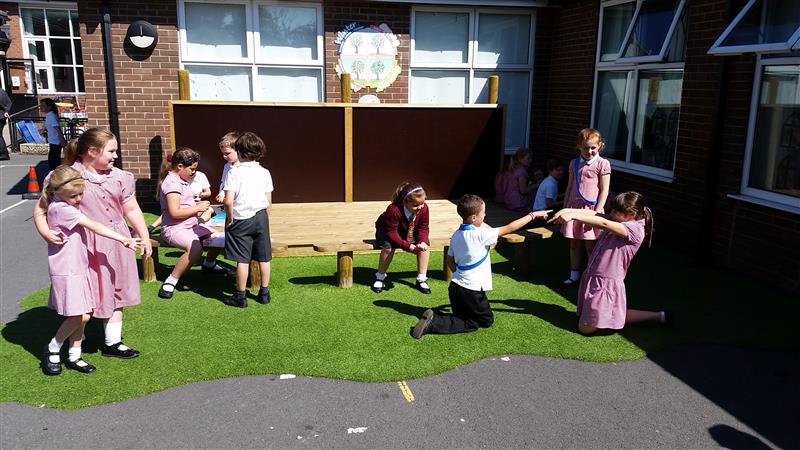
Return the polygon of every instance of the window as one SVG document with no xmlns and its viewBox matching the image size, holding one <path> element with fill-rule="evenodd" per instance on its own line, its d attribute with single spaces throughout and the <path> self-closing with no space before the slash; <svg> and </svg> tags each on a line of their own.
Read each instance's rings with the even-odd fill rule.
<svg viewBox="0 0 800 450">
<path fill-rule="evenodd" d="M 800 3 L 795 0 L 750 0 L 707 52 L 711 54 L 738 54 L 746 52 L 757 52 L 761 53 L 778 52 L 785 52 L 792 49 L 800 49 Z"/>
<path fill-rule="evenodd" d="M 35 76 L 38 90 L 43 93 L 63 93 L 68 94 L 83 93 L 85 89 L 77 10 L 63 9 L 49 9 L 22 7 L 20 13 L 23 41 L 23 50 L 26 58 L 34 59 L 36 71 Z"/>
<path fill-rule="evenodd" d="M 789 58 L 759 58 L 754 85 L 753 104 L 748 131 L 748 137 L 741 190 L 742 194 L 800 210 L 800 56 Z"/>
<path fill-rule="evenodd" d="M 180 25 L 182 67 L 189 71 L 192 99 L 203 100 L 269 101 L 283 102 L 323 102 L 323 34 L 321 5 L 314 3 L 292 3 L 264 1 L 237 1 L 215 2 L 199 0 L 181 2 L 179 15 Z"/>
<path fill-rule="evenodd" d="M 490 75 L 499 74 L 499 102 L 506 105 L 506 152 L 514 152 L 517 147 L 528 145 L 533 67 L 534 13 L 527 11 L 495 9 L 450 8 L 446 9 L 418 7 L 414 9 L 412 19 L 409 103 L 462 104 L 486 103 L 488 99 L 488 79 Z"/>
<path fill-rule="evenodd" d="M 673 175 L 682 88 L 687 20 L 683 0 L 613 0 L 602 3 L 600 19 L 600 35 L 597 47 L 596 74 L 591 124 L 602 133 L 606 143 L 603 156 L 612 160 L 614 167 L 659 179 L 670 180 Z"/>
</svg>

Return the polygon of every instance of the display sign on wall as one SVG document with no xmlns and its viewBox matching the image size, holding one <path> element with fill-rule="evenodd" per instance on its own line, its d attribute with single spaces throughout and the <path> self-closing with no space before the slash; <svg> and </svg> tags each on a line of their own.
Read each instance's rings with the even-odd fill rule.
<svg viewBox="0 0 800 450">
<path fill-rule="evenodd" d="M 338 46 L 339 59 L 335 69 L 339 77 L 343 73 L 350 73 L 352 88 L 356 92 L 365 87 L 370 87 L 379 92 L 385 89 L 392 84 L 400 73 L 401 69 L 396 57 L 399 44 L 399 40 L 386 24 L 364 26 L 355 22 L 346 26 L 343 31 L 338 32 L 335 42 Z"/>
</svg>

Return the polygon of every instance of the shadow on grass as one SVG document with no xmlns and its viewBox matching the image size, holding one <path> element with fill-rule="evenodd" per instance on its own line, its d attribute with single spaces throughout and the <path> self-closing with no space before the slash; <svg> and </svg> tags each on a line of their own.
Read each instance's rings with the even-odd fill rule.
<svg viewBox="0 0 800 450">
<path fill-rule="evenodd" d="M 298 285 L 324 285 L 337 286 L 337 275 L 335 270 L 329 275 L 323 275 L 300 277 L 292 277 L 287 280 L 291 283 Z M 384 291 L 392 290 L 396 285 L 405 285 L 415 289 L 415 283 L 408 280 L 416 278 L 417 273 L 413 271 L 404 271 L 400 272 L 390 272 L 385 282 Z M 353 267 L 353 282 L 354 286 L 362 286 L 371 287 L 375 280 L 375 275 L 376 269 L 372 267 Z M 439 279 L 443 279 L 444 275 L 442 270 L 428 270 L 429 277 Z"/>
<path fill-rule="evenodd" d="M 378 307 L 393 309 L 398 313 L 410 316 L 415 318 L 419 318 L 425 310 L 430 309 L 426 307 L 422 307 L 392 300 L 376 300 L 372 303 Z M 445 304 L 430 308 L 438 313 L 443 314 L 448 313 L 450 309 L 450 304 Z"/>
<path fill-rule="evenodd" d="M 3 338 L 8 342 L 21 347 L 39 361 L 44 347 L 56 333 L 64 318 L 47 307 L 39 306 L 21 312 L 15 320 L 6 324 L 2 331 Z M 83 353 L 95 353 L 99 351 L 99 345 L 103 342 L 104 336 L 102 320 L 92 319 L 88 322 L 84 332 L 85 338 L 82 345 Z M 64 353 L 68 344 L 65 343 L 61 353 Z"/>
<path fill-rule="evenodd" d="M 507 312 L 532 315 L 548 322 L 554 326 L 570 332 L 577 332 L 577 319 L 575 313 L 568 310 L 561 306 L 552 304 L 538 302 L 534 300 L 512 299 L 506 300 L 489 300 L 492 305 L 492 310 L 496 312 Z M 498 304 L 509 306 L 509 308 L 498 308 L 494 306 Z"/>
</svg>

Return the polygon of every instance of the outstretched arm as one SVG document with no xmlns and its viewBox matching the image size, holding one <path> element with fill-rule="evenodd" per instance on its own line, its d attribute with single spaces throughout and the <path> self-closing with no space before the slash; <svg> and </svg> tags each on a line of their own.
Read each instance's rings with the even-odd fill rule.
<svg viewBox="0 0 800 450">
<path fill-rule="evenodd" d="M 539 211 L 531 212 L 524 216 L 508 224 L 498 228 L 498 235 L 501 236 L 511 233 L 521 228 L 533 220 L 537 218 L 546 218 L 548 214 L 552 210 L 543 210 Z"/>
<path fill-rule="evenodd" d="M 121 243 L 126 247 L 134 250 L 142 247 L 140 238 L 128 238 L 95 221 L 94 221 L 84 216 L 78 223 L 80 225 L 99 235 L 115 240 Z"/>
<path fill-rule="evenodd" d="M 561 209 L 548 223 L 562 224 L 570 220 L 576 220 L 591 226 L 605 230 L 621 237 L 628 238 L 627 229 L 620 223 L 609 219 L 604 215 L 599 214 L 595 211 L 586 209 Z"/>
</svg>

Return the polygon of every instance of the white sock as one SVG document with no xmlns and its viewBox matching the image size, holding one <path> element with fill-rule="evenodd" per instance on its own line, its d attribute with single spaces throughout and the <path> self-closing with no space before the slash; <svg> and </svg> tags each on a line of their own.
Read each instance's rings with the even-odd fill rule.
<svg viewBox="0 0 800 450">
<path fill-rule="evenodd" d="M 660 317 L 659 318 L 659 322 L 664 323 L 665 323 L 666 319 L 665 311 L 660 311 L 659 313 Z"/>
<path fill-rule="evenodd" d="M 55 337 L 53 337 L 49 343 L 48 346 L 48 350 L 52 353 L 56 353 L 60 352 L 60 350 L 63 344 L 63 341 L 57 341 Z"/>
<path fill-rule="evenodd" d="M 122 339 L 121 335 L 122 333 L 122 321 L 112 323 L 110 321 L 105 323 L 104 328 L 105 339 L 105 343 L 107 346 L 111 346 L 115 344 L 120 343 Z M 121 345 L 120 350 L 124 350 Z"/>
<path fill-rule="evenodd" d="M 581 275 L 581 271 L 577 271 L 573 270 L 570 272 L 570 276 L 569 278 L 574 281 L 578 281 L 579 280 Z"/>
<path fill-rule="evenodd" d="M 375 276 L 377 280 L 382 281 L 387 277 L 387 273 L 376 272 Z"/>
<path fill-rule="evenodd" d="M 162 289 L 163 289 L 168 292 L 172 292 L 179 281 L 179 278 L 176 278 L 171 275 L 167 277 L 167 278 L 162 285 Z"/>
<path fill-rule="evenodd" d="M 75 362 L 81 359 L 81 347 L 70 347 L 68 351 L 68 360 L 71 362 Z M 77 365 L 82 367 L 88 364 L 83 361 L 77 362 Z"/>
<path fill-rule="evenodd" d="M 418 273 L 416 280 L 422 283 L 423 283 L 427 281 L 427 277 L 426 273 Z"/>
</svg>

